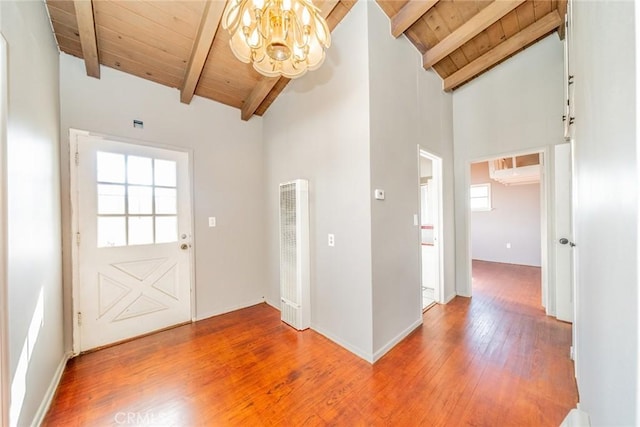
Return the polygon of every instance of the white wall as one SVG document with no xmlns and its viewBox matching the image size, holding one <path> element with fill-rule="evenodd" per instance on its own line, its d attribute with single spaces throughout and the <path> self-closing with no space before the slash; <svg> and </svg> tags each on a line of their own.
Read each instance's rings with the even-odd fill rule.
<svg viewBox="0 0 640 427">
<path fill-rule="evenodd" d="M 266 168 L 265 184 L 262 188 L 267 196 L 268 274 L 267 300 L 279 308 L 278 184 L 298 178 L 308 179 L 310 196 L 311 284 L 311 327 L 367 360 L 371 358 L 372 339 L 371 322 L 371 254 L 369 160 L 368 72 L 366 2 L 358 2 L 332 34 L 332 45 L 322 67 L 299 80 L 292 81 L 274 103 L 264 117 L 264 137 Z M 327 247 L 327 236 L 330 232 L 335 235 L 335 247 Z"/>
<path fill-rule="evenodd" d="M 358 2 L 334 32 L 326 63 L 303 80 L 291 82 L 263 119 L 267 165 L 266 192 L 268 199 L 267 225 L 269 262 L 268 273 L 269 286 L 268 299 L 273 305 L 279 306 L 278 247 L 278 183 L 297 178 L 310 179 L 312 282 L 312 327 L 367 360 L 376 360 L 420 322 L 420 258 L 419 229 L 412 223 L 419 206 L 418 143 L 443 158 L 449 171 L 445 178 L 446 203 L 445 214 L 453 215 L 453 200 L 451 95 L 442 93 L 440 79 L 420 69 L 419 55 L 405 37 L 395 41 L 390 35 L 388 19 L 374 2 Z M 446 261 L 448 294 L 453 295 L 453 224 L 451 220 L 444 235 L 449 256 Z M 373 199 L 373 188 L 386 189 L 386 200 L 382 202 Z M 335 233 L 336 247 L 327 247 L 327 233 Z"/>
<path fill-rule="evenodd" d="M 575 176 L 577 188 L 575 219 L 575 233 L 577 264 L 577 308 L 576 317 L 577 375 L 580 397 L 580 408 L 590 414 L 592 425 L 637 425 L 638 421 L 638 252 L 638 171 L 636 115 L 637 80 L 635 74 L 636 50 L 634 32 L 634 2 L 601 1 L 593 2 L 574 1 L 574 44 L 572 64 L 575 75 Z"/>
<path fill-rule="evenodd" d="M 41 404 L 51 384 L 55 383 L 61 364 L 65 361 L 63 343 L 62 309 L 61 236 L 59 157 L 59 114 L 58 53 L 50 28 L 44 2 L 4 1 L 0 3 L 2 33 L 7 41 L 9 73 L 8 80 L 9 95 L 6 158 L 6 180 L 8 233 L 7 240 L 9 354 L 10 360 L 11 395 L 10 425 L 29 425 L 43 415 Z"/>
<path fill-rule="evenodd" d="M 417 76 L 418 88 L 418 125 L 420 129 L 421 138 L 420 147 L 432 154 L 442 158 L 443 190 L 443 215 L 441 228 L 444 235 L 440 237 L 443 248 L 443 273 L 444 286 L 443 301 L 448 302 L 456 296 L 456 238 L 455 234 L 454 187 L 453 110 L 453 95 L 442 92 L 442 81 L 433 70 L 425 71 L 421 69 Z"/>
<path fill-rule="evenodd" d="M 376 359 L 422 322 L 422 302 L 420 269 L 421 259 L 420 230 L 414 223 L 414 216 L 419 213 L 419 166 L 418 143 L 427 146 L 427 140 L 439 137 L 439 125 L 437 130 L 422 127 L 423 114 L 419 98 L 430 97 L 431 102 L 438 104 L 442 99 L 450 97 L 442 92 L 439 79 L 422 77 L 428 73 L 421 68 L 421 55 L 405 37 L 395 39 L 389 35 L 389 19 L 376 3 L 368 2 L 369 43 L 369 62 L 371 189 L 385 189 L 385 201 L 376 200 L 370 193 L 371 210 L 373 301 L 373 350 Z M 450 116 L 451 110 L 437 110 L 437 117 Z M 451 151 L 451 139 L 437 142 L 444 145 L 448 142 Z M 435 86 L 437 91 L 426 93 Z M 446 162 L 444 168 L 451 167 Z"/>
<path fill-rule="evenodd" d="M 480 184 L 489 183 L 491 187 L 492 211 L 477 211 L 471 213 L 471 231 L 472 259 L 513 264 L 529 265 L 539 267 L 541 263 L 541 234 L 540 183 L 508 186 L 490 179 L 488 162 L 480 162 L 471 164 L 471 184 Z M 512 247 L 506 248 L 508 242 Z"/>
<path fill-rule="evenodd" d="M 105 67 L 101 67 L 101 79 L 86 77 L 83 61 L 61 53 L 60 66 L 63 216 L 64 253 L 70 254 L 68 130 L 72 128 L 193 150 L 193 180 L 194 228 L 196 315 L 200 319 L 263 301 L 265 268 L 264 245 L 264 217 L 262 119 L 254 117 L 246 123 L 240 120 L 238 110 L 196 96 L 190 105 L 180 104 L 178 91 Z M 70 261 L 68 255 L 65 259 L 65 293 L 68 304 L 70 296 Z M 133 129 L 132 122 L 135 118 L 144 121 L 144 129 Z M 208 216 L 217 217 L 217 228 L 208 228 Z M 70 319 L 67 317 L 67 327 L 71 330 Z"/>
<path fill-rule="evenodd" d="M 454 144 L 455 170 L 456 178 L 455 187 L 456 283 L 456 290 L 459 295 L 471 295 L 470 282 L 468 189 L 470 162 L 528 150 L 548 147 L 563 142 L 562 132 L 563 96 L 562 78 L 563 74 L 563 48 L 558 36 L 554 33 L 453 92 Z M 552 277 L 554 272 L 551 255 L 547 274 Z M 548 221 L 546 230 L 550 236 L 554 221 Z M 555 244 L 550 241 L 547 249 L 551 254 Z M 552 161 L 552 157 L 548 155 L 547 160 Z"/>
</svg>

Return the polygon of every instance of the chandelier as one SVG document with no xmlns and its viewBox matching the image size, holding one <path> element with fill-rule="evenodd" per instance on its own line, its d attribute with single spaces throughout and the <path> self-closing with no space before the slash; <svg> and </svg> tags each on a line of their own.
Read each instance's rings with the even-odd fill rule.
<svg viewBox="0 0 640 427">
<path fill-rule="evenodd" d="M 330 32 L 325 21 L 320 15 L 319 9 L 314 6 L 311 0 L 229 0 L 222 18 L 222 26 L 229 32 L 231 49 L 237 58 L 246 63 L 252 63 L 256 71 L 268 77 L 276 77 L 281 75 L 288 78 L 296 78 L 305 74 L 307 70 L 315 70 L 323 63 L 326 49 L 331 45 Z"/>
</svg>

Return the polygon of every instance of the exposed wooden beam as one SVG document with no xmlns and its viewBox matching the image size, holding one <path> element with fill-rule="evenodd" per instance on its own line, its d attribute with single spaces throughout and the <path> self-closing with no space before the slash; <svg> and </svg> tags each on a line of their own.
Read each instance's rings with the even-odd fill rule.
<svg viewBox="0 0 640 427">
<path fill-rule="evenodd" d="M 423 56 L 423 65 L 425 69 L 428 69 L 485 30 L 525 1 L 526 0 L 494 0 L 491 4 L 483 9 L 477 14 L 430 49 Z"/>
<path fill-rule="evenodd" d="M 326 19 L 328 17 L 339 2 L 341 0 L 326 0 L 319 6 L 320 12 L 322 17 Z"/>
<path fill-rule="evenodd" d="M 357 0 L 340 0 L 327 18 L 327 23 L 330 30 L 334 30 L 357 2 Z M 288 84 L 291 80 L 282 77 L 265 98 L 255 112 L 254 115 L 262 116 Z"/>
<path fill-rule="evenodd" d="M 197 84 L 202 72 L 224 10 L 225 5 L 225 1 L 214 1 L 208 0 L 205 6 L 202 19 L 200 25 L 193 47 L 189 63 L 187 67 L 181 90 L 180 100 L 184 103 L 189 104 L 193 98 Z"/>
<path fill-rule="evenodd" d="M 245 121 L 249 120 L 253 115 L 262 102 L 281 78 L 287 79 L 283 77 L 267 77 L 265 76 L 259 81 L 245 101 L 241 110 L 241 119 Z"/>
<path fill-rule="evenodd" d="M 391 32 L 393 36 L 397 38 L 401 35 L 419 19 L 433 7 L 437 4 L 439 0 L 409 0 L 396 14 L 391 17 Z"/>
<path fill-rule="evenodd" d="M 81 46 L 87 75 L 100 79 L 100 67 L 93 10 L 93 6 L 91 0 L 75 0 L 74 2 Z"/>
<path fill-rule="evenodd" d="M 245 121 L 249 120 L 264 100 L 280 79 L 291 80 L 284 77 L 263 77 L 254 88 L 245 101 L 241 109 L 241 119 Z M 339 2 L 339 0 L 327 0 L 319 7 L 322 15 L 325 19 L 328 17 Z"/>
<path fill-rule="evenodd" d="M 456 72 L 444 79 L 443 88 L 445 91 L 449 91 L 457 87 L 468 80 L 474 77 L 506 58 L 557 28 L 562 21 L 557 11 L 553 11 L 516 34 L 478 58 Z"/>
<path fill-rule="evenodd" d="M 560 40 L 564 40 L 565 36 L 566 29 L 565 26 L 565 16 L 567 12 L 567 0 L 558 0 L 557 7 L 558 13 L 562 20 L 561 24 L 558 28 L 558 35 L 560 39 Z"/>
</svg>

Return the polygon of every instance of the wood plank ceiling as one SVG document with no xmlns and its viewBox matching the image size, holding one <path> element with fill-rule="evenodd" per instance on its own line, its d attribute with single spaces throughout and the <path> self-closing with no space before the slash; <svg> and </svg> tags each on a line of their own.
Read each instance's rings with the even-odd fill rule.
<svg viewBox="0 0 640 427">
<path fill-rule="evenodd" d="M 220 21 L 225 4 L 224 0 L 45 0 L 60 51 L 84 59 L 88 76 L 100 78 L 100 64 L 180 90 L 180 102 L 189 103 L 195 94 L 240 109 L 242 120 L 263 114 L 288 83 L 290 79 L 262 77 L 249 65 L 238 61 L 229 48 L 229 35 L 221 28 Z M 445 90 L 452 90 L 557 29 L 561 33 L 566 0 L 376 0 L 390 18 L 393 36 L 404 33 L 422 54 L 425 68 L 433 68 L 443 79 Z M 332 31 L 349 11 L 357 0 L 315 0 Z"/>
<path fill-rule="evenodd" d="M 397 37 L 403 33 L 423 55 L 423 65 L 425 69 L 433 68 L 443 80 L 443 89 L 447 91 L 454 90 L 508 58 L 557 30 L 560 38 L 564 39 L 564 18 L 567 0 L 381 0 L 376 1 L 391 19 L 391 31 L 393 36 Z"/>
</svg>

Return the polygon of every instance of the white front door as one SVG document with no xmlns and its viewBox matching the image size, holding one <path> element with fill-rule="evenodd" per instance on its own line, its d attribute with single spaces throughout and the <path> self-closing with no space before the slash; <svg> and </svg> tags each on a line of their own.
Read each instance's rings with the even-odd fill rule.
<svg viewBox="0 0 640 427">
<path fill-rule="evenodd" d="M 573 261 L 572 222 L 571 205 L 572 200 L 571 167 L 571 147 L 569 143 L 555 145 L 555 165 L 554 169 L 555 175 L 555 251 L 556 255 L 555 260 L 555 292 L 556 314 L 557 319 L 568 322 L 573 322 L 574 310 L 573 279 Z"/>
<path fill-rule="evenodd" d="M 72 189 L 76 190 L 74 208 L 77 250 L 75 260 L 74 301 L 76 328 L 74 350 L 84 351 L 124 340 L 191 320 L 191 214 L 188 153 L 115 141 L 96 136 L 72 132 L 72 146 L 76 151 L 76 161 L 72 169 Z"/>
</svg>

